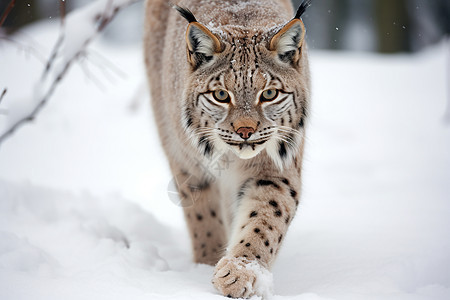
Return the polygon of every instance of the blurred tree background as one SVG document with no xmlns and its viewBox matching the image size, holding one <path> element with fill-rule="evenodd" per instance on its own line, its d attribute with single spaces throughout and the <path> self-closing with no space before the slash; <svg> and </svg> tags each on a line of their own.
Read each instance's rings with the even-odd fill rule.
<svg viewBox="0 0 450 300">
<path fill-rule="evenodd" d="M 309 47 L 313 49 L 324 49 L 366 51 L 375 51 L 384 53 L 407 52 L 417 51 L 427 46 L 438 42 L 450 34 L 450 0 L 315 0 L 303 17 L 308 31 L 308 37 Z M 59 0 L 17 0 L 14 8 L 3 26 L 2 31 L 10 33 L 29 23 L 44 19 L 57 19 L 59 15 Z M 112 41 L 123 43 L 140 41 L 142 34 L 142 2 L 130 7 L 115 20 L 106 33 L 106 37 Z M 68 11 L 92 2 L 90 0 L 66 0 Z M 11 0 L 0 0 L 0 16 L 4 11 Z M 302 0 L 293 0 L 294 6 L 298 7 Z"/>
<path fill-rule="evenodd" d="M 303 19 L 307 28 L 308 34 L 309 47 L 315 49 L 329 49 L 375 51 L 386 53 L 418 51 L 428 45 L 434 44 L 450 34 L 450 0 L 316 0 L 304 15 Z M 294 0 L 294 6 L 296 7 L 303 1 Z"/>
</svg>

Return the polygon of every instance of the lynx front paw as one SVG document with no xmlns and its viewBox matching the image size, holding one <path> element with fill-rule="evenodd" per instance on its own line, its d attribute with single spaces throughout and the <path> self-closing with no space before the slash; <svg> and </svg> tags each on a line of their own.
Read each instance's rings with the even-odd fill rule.
<svg viewBox="0 0 450 300">
<path fill-rule="evenodd" d="M 272 288 L 272 274 L 265 268 L 255 261 L 250 261 L 244 258 L 223 257 L 216 266 L 212 282 L 218 291 L 219 291 L 225 296 L 236 298 L 248 298 L 254 295 L 266 297 L 271 294 Z"/>
</svg>

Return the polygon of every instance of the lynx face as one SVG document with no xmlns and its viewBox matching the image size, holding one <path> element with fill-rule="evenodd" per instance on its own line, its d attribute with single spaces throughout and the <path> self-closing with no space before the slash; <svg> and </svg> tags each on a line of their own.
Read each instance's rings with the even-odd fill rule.
<svg viewBox="0 0 450 300">
<path fill-rule="evenodd" d="M 250 159 L 265 150 L 276 164 L 281 168 L 297 153 L 303 132 L 304 121 L 307 105 L 307 81 L 302 74 L 304 61 L 301 55 L 301 44 L 304 33 L 304 27 L 300 20 L 290 21 L 283 29 L 270 29 L 266 32 L 252 32 L 238 27 L 228 26 L 215 34 L 205 27 L 195 22 L 190 24 L 187 31 L 188 61 L 192 64 L 182 112 L 185 130 L 191 135 L 192 139 L 205 155 L 212 155 L 216 150 L 223 151 L 230 150 L 243 159 Z"/>
</svg>

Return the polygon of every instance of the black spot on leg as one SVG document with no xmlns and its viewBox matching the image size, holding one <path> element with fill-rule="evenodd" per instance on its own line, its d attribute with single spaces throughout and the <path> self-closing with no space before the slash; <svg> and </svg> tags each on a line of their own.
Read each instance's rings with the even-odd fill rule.
<svg viewBox="0 0 450 300">
<path fill-rule="evenodd" d="M 269 230 L 271 230 L 272 232 L 273 228 L 271 225 L 270 225 L 268 226 Z"/>
<path fill-rule="evenodd" d="M 203 251 L 202 256 L 202 257 L 206 257 L 206 251 Z"/>
<path fill-rule="evenodd" d="M 290 193 L 291 197 L 295 199 L 295 198 L 297 194 L 297 193 L 294 189 L 290 189 Z"/>
<path fill-rule="evenodd" d="M 241 240 L 240 243 L 243 243 L 244 241 L 245 240 Z"/>
<path fill-rule="evenodd" d="M 285 178 L 283 178 L 282 181 L 284 184 L 289 185 L 289 181 Z"/>
<path fill-rule="evenodd" d="M 262 257 L 259 255 L 254 256 L 258 259 L 260 259 Z"/>
<path fill-rule="evenodd" d="M 277 210 L 274 212 L 275 216 L 280 217 L 282 216 L 282 214 L 281 210 Z"/>
<path fill-rule="evenodd" d="M 269 200 L 269 204 L 274 207 L 277 208 L 278 207 L 278 203 L 274 200 L 271 200 L 270 202 Z"/>
<path fill-rule="evenodd" d="M 273 248 L 271 248 L 270 251 L 271 255 L 273 252 Z"/>
<path fill-rule="evenodd" d="M 267 248 L 270 244 L 268 240 L 267 239 L 264 243 Z"/>
<path fill-rule="evenodd" d="M 257 212 L 256 211 L 252 211 L 249 216 L 250 218 L 255 217 L 257 216 Z"/>
<path fill-rule="evenodd" d="M 281 188 L 279 186 L 279 185 L 274 182 L 270 180 L 258 180 L 257 182 L 257 186 L 272 186 L 277 189 Z"/>
<path fill-rule="evenodd" d="M 250 243 L 246 243 L 245 245 L 246 247 L 250 247 L 251 244 Z"/>
<path fill-rule="evenodd" d="M 196 217 L 198 221 L 202 221 L 203 220 L 203 216 L 201 214 L 197 214 Z"/>
<path fill-rule="evenodd" d="M 207 234 L 207 237 L 211 237 L 212 236 L 211 232 L 207 232 L 206 236 Z"/>
<path fill-rule="evenodd" d="M 216 212 L 213 210 L 210 211 L 211 217 L 215 218 L 216 216 Z"/>
<path fill-rule="evenodd" d="M 260 231 L 260 229 L 259 228 L 255 228 L 254 231 L 255 233 L 259 233 Z"/>
<path fill-rule="evenodd" d="M 201 248 L 205 248 L 206 246 L 206 244 L 201 244 Z"/>
<path fill-rule="evenodd" d="M 287 216 L 285 220 L 285 223 L 288 224 L 290 220 L 290 216 Z"/>
<path fill-rule="evenodd" d="M 281 234 L 278 239 L 278 243 L 280 243 L 283 237 L 283 235 Z"/>
<path fill-rule="evenodd" d="M 194 233 L 194 238 L 197 238 L 198 237 L 197 233 Z"/>
</svg>

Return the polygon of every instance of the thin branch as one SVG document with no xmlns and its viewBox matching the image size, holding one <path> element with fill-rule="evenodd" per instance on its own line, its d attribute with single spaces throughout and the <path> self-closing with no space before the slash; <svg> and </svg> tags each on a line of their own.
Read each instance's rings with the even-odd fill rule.
<svg viewBox="0 0 450 300">
<path fill-rule="evenodd" d="M 446 96 L 447 100 L 446 107 L 444 114 L 444 121 L 448 124 L 450 124 L 450 87 L 447 83 Z M 446 78 L 447 78 L 446 82 L 449 82 L 450 78 L 450 56 L 449 51 L 446 51 Z M 445 47 L 448 47 L 449 49 L 446 50 L 450 50 L 450 40 L 450 36 L 447 36 L 445 40 Z"/>
<path fill-rule="evenodd" d="M 62 68 L 58 68 L 59 70 L 55 76 L 48 89 L 39 99 L 35 107 L 27 114 L 14 123 L 10 128 L 0 135 L 0 144 L 11 135 L 19 128 L 23 125 L 34 120 L 37 115 L 48 102 L 55 90 L 74 62 L 80 59 L 84 54 L 88 45 L 94 38 L 96 34 L 95 33 L 86 38 L 86 39 L 76 52 L 62 64 Z M 108 3 L 107 10 L 102 14 L 95 17 L 99 21 L 96 29 L 96 33 L 101 32 L 114 18 L 117 13 L 124 7 L 139 1 L 140 0 L 132 0 L 116 7 L 114 9 L 111 14 L 107 13 L 113 2 L 110 0 Z M 53 50 L 44 70 L 43 75 L 40 81 L 40 84 L 44 84 L 44 80 L 52 68 L 65 38 L 63 29 L 59 38 L 53 48 Z"/>
<path fill-rule="evenodd" d="M 49 60 L 48 60 L 43 73 L 42 75 L 42 79 L 45 79 L 49 72 L 53 64 L 59 53 L 64 41 L 65 37 L 64 31 L 66 14 L 66 4 L 65 0 L 60 0 L 60 10 L 61 28 L 59 36 L 52 50 Z"/>
<path fill-rule="evenodd" d="M 94 82 L 98 89 L 104 92 L 106 90 L 105 87 L 105 86 L 101 81 L 90 69 L 88 65 L 87 55 L 83 55 L 82 59 L 81 57 L 79 62 L 82 70 L 86 76 L 86 78 Z"/>
<path fill-rule="evenodd" d="M 95 54 L 98 56 L 92 55 L 94 51 L 91 51 L 86 53 L 84 58 L 86 59 L 86 62 L 88 62 L 98 69 L 109 82 L 109 83 L 113 84 L 117 83 L 116 76 L 124 80 L 127 76 L 123 71 L 105 58 L 100 55 L 101 54 Z M 109 62 L 112 65 L 108 65 Z"/>
<path fill-rule="evenodd" d="M 35 47 L 22 43 L 8 37 L 0 37 L 1 40 L 8 42 L 17 47 L 18 50 L 22 51 L 26 54 L 29 54 L 34 57 L 39 61 L 44 64 L 46 63 L 46 60 L 43 54 L 38 51 Z"/>
<path fill-rule="evenodd" d="M 7 92 L 7 88 L 4 88 L 4 89 L 1 95 L 0 96 L 0 105 L 2 101 Z"/>
<path fill-rule="evenodd" d="M 65 75 L 70 67 L 72 61 L 69 61 L 64 67 L 62 71 L 58 75 L 56 79 L 52 83 L 52 84 L 47 92 L 41 99 L 38 103 L 36 107 L 27 115 L 18 121 L 5 132 L 0 136 L 0 144 L 7 138 L 15 132 L 19 127 L 28 122 L 33 121 L 35 117 L 46 104 L 53 93 L 56 87 Z"/>
<path fill-rule="evenodd" d="M 65 36 L 62 30 L 52 50 L 50 57 L 47 62 L 42 75 L 41 80 L 44 80 L 48 74 L 54 62 L 57 57 L 61 47 L 62 47 L 64 40 Z"/>
<path fill-rule="evenodd" d="M 11 0 L 6 9 L 2 15 L 0 19 L 0 28 L 3 25 L 9 14 L 13 8 L 15 4 L 16 0 Z"/>
<path fill-rule="evenodd" d="M 126 79 L 129 75 L 125 72 L 110 60 L 98 52 L 94 50 L 90 50 L 89 55 L 91 57 L 94 59 L 98 60 L 98 65 L 104 65 L 106 70 L 107 69 L 111 71 L 111 72 L 116 74 L 119 78 Z"/>
<path fill-rule="evenodd" d="M 110 22 L 114 17 L 119 10 L 118 8 L 115 8 L 112 14 L 108 18 L 107 14 L 109 10 L 110 10 L 112 6 L 113 0 L 108 0 L 108 2 L 105 8 L 105 9 L 104 13 L 100 16 L 99 17 L 100 22 L 98 28 L 97 27 L 97 32 L 101 32 L 106 26 L 106 25 L 110 23 Z"/>
<path fill-rule="evenodd" d="M 66 11 L 66 1 L 64 0 L 60 0 L 60 15 L 61 23 L 61 27 L 64 27 L 65 23 Z"/>
</svg>

